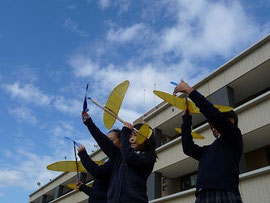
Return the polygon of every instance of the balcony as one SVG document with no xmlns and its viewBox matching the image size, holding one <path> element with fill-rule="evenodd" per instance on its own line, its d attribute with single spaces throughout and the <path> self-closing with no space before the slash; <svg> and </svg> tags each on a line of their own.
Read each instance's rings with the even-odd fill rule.
<svg viewBox="0 0 270 203">
<path fill-rule="evenodd" d="M 253 203 L 257 202 L 264 203 L 268 203 L 270 198 L 270 192 L 269 194 L 270 188 L 270 166 L 269 166 L 262 168 L 249 172 L 240 175 L 240 183 L 239 188 L 242 198 L 243 202 L 248 203 Z M 180 192 L 150 201 L 150 203 L 175 203 L 179 202 L 184 203 L 188 203 L 195 202 L 195 188 Z"/>
</svg>

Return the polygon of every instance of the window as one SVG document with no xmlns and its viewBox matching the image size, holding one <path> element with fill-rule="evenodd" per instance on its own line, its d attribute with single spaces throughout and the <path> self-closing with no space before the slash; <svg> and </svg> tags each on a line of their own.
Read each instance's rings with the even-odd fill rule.
<svg viewBox="0 0 270 203">
<path fill-rule="evenodd" d="M 167 192 L 168 190 L 168 186 L 166 185 L 162 187 L 163 192 Z"/>
<path fill-rule="evenodd" d="M 270 163 L 270 147 L 269 147 L 265 149 L 268 162 L 269 165 Z"/>
<path fill-rule="evenodd" d="M 185 176 L 181 178 L 181 189 L 182 191 L 185 190 L 195 187 L 197 178 L 197 174 L 191 174 L 186 176 Z"/>
<path fill-rule="evenodd" d="M 161 141 L 161 145 L 163 145 L 167 143 L 168 143 L 168 138 L 162 138 Z"/>
<path fill-rule="evenodd" d="M 162 177 L 162 183 L 164 184 L 168 184 L 168 178 Z"/>
</svg>

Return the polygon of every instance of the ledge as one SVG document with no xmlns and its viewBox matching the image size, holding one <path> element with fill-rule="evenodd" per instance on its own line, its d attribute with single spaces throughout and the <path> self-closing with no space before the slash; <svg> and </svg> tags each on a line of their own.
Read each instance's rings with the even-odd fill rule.
<svg viewBox="0 0 270 203">
<path fill-rule="evenodd" d="M 195 193 L 196 189 L 194 188 L 191 189 L 176 193 L 163 197 L 149 201 L 149 203 L 156 203 L 160 202 L 164 203 L 164 201 L 166 201 L 182 197 L 190 194 Z M 240 181 L 243 180 L 267 173 L 269 173 L 270 171 L 270 166 L 268 166 L 248 172 L 244 173 L 240 175 L 239 176 Z"/>
<path fill-rule="evenodd" d="M 261 95 L 235 108 L 234 111 L 237 113 L 239 113 L 245 110 L 246 109 L 250 108 L 252 106 L 256 105 L 256 104 L 261 102 L 269 98 L 270 98 L 270 90 Z M 157 148 L 156 149 L 156 153 L 160 152 L 176 144 L 181 142 L 181 137 L 179 137 Z M 208 122 L 194 129 L 193 132 L 199 133 L 200 132 L 208 128 L 209 128 Z"/>
<path fill-rule="evenodd" d="M 69 192 L 49 202 L 51 203 L 56 202 L 69 196 L 77 192 L 78 192 L 80 191 L 73 190 Z M 93 180 L 86 183 L 87 184 L 93 184 L 94 181 Z"/>
<path fill-rule="evenodd" d="M 66 174 L 68 173 L 66 172 L 64 172 L 62 173 L 50 181 L 46 183 L 46 184 L 42 186 L 31 194 L 29 196 L 31 199 L 31 195 L 32 196 L 37 193 L 44 189 L 49 185 L 56 181 L 56 180 L 60 178 Z"/>
</svg>

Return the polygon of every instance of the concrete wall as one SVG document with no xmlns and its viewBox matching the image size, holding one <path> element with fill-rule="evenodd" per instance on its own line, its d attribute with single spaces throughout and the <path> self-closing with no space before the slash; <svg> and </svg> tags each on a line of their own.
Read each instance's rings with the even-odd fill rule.
<svg viewBox="0 0 270 203">
<path fill-rule="evenodd" d="M 243 202 L 248 203 L 269 203 L 270 199 L 270 166 L 240 175 L 240 183 L 239 188 L 242 198 Z M 164 197 L 150 201 L 150 203 L 176 203 L 180 202 L 189 203 L 194 203 L 195 201 L 195 189 L 192 189 L 185 191 L 174 194 Z"/>
</svg>

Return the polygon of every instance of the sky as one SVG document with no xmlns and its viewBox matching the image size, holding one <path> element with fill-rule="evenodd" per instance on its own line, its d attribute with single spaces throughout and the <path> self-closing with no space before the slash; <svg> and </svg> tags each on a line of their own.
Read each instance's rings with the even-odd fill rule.
<svg viewBox="0 0 270 203">
<path fill-rule="evenodd" d="M 89 83 L 88 95 L 104 105 L 112 89 L 122 81 L 129 80 L 130 84 L 119 114 L 121 118 L 131 123 L 161 101 L 151 92 L 155 89 L 170 92 L 174 91 L 169 81 L 179 82 L 182 78 L 190 84 L 194 85 L 215 70 L 266 36 L 270 34 L 270 0 L 223 0 L 219 1 L 209 0 L 56 0 L 1 0 L 0 5 L 0 134 L 1 141 L 0 170 L 0 202 L 28 202 L 30 194 L 38 189 L 37 181 L 44 185 L 60 173 L 47 171 L 46 166 L 53 162 L 66 159 L 74 160 L 72 143 L 64 139 L 64 135 L 74 139 L 86 146 L 88 153 L 95 149 L 95 143 L 88 131 L 81 121 L 81 113 L 86 84 Z M 103 132 L 107 133 L 102 120 L 103 112 L 92 104 L 88 103 L 90 115 Z M 122 128 L 121 124 L 116 122 L 114 127 Z"/>
</svg>

